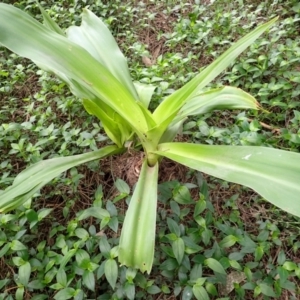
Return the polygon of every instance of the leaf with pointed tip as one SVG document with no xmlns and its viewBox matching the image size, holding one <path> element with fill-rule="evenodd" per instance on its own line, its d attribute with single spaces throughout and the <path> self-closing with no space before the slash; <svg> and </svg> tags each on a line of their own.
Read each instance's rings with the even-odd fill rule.
<svg viewBox="0 0 300 300">
<path fill-rule="evenodd" d="M 210 299 L 206 291 L 203 287 L 198 285 L 194 285 L 193 288 L 193 293 L 197 300 L 208 300 Z"/>
<path fill-rule="evenodd" d="M 99 62 L 83 48 L 65 37 L 47 28 L 28 15 L 24 12 L 10 5 L 0 3 L 0 43 L 21 56 L 26 57 L 32 60 L 40 66 L 52 71 L 68 83 L 75 82 L 104 102 L 123 117 L 132 127 L 138 134 L 148 131 L 148 124 L 143 113 L 129 89 L 125 86 L 103 65 Z M 131 118 L 133 114 L 136 118 Z"/>
<path fill-rule="evenodd" d="M 204 262 L 207 266 L 215 272 L 226 275 L 226 273 L 223 267 L 220 263 L 220 262 L 213 258 L 209 258 L 204 261 Z"/>
<path fill-rule="evenodd" d="M 86 50 L 112 74 L 116 78 L 124 85 L 131 94 L 134 99 L 139 100 L 131 78 L 127 64 L 127 61 L 117 44 L 111 33 L 105 24 L 93 13 L 87 9 L 83 9 L 82 18 L 82 22 L 80 26 L 72 26 L 68 28 L 66 33 L 69 40 L 77 44 Z"/>
<path fill-rule="evenodd" d="M 148 85 L 137 82 L 133 85 L 128 68 L 126 60 L 119 48 L 115 40 L 106 25 L 89 10 L 84 10 L 82 19 L 82 23 L 80 27 L 76 26 L 71 26 L 67 31 L 67 38 L 83 47 L 85 49 L 96 59 L 102 64 L 121 82 L 131 91 L 133 97 L 140 100 L 140 101 L 147 109 L 153 93 L 156 87 L 151 85 Z M 102 101 L 93 99 L 93 100 L 99 108 L 94 111 L 90 109 L 87 111 L 91 114 L 95 115 L 101 120 L 105 130 L 109 137 L 119 146 L 124 144 L 124 142 L 128 140 L 131 135 L 132 131 L 128 126 L 128 124 L 121 116 L 114 112 L 112 115 L 106 107 L 106 114 L 98 112 L 104 106 Z M 151 116 L 147 110 L 142 109 L 146 119 L 151 127 L 156 125 L 153 121 Z M 89 103 L 92 98 L 86 96 L 86 92 L 78 97 L 89 99 Z M 72 91 L 74 91 L 74 87 L 71 87 Z"/>
<path fill-rule="evenodd" d="M 29 167 L 20 173 L 15 179 L 12 185 L 5 190 L 0 192 L 0 212 L 6 212 L 16 208 L 21 205 L 34 195 L 41 188 L 54 178 L 58 176 L 63 172 L 75 166 L 97 159 L 123 151 L 124 150 L 116 147 L 118 146 L 108 146 L 99 150 L 82 154 L 65 157 L 59 157 L 41 161 Z"/>
<path fill-rule="evenodd" d="M 200 93 L 203 88 L 215 78 L 231 64 L 238 55 L 239 55 L 249 46 L 262 34 L 273 25 L 278 18 L 275 18 L 270 21 L 266 23 L 259 26 L 251 32 L 242 38 L 232 46 L 224 53 L 189 82 L 171 95 L 164 99 L 164 100 L 157 108 L 152 115 L 158 124 L 163 122 L 171 116 L 175 115 L 181 108 L 181 107 L 195 96 Z"/>
<path fill-rule="evenodd" d="M 188 116 L 197 115 L 203 114 L 214 110 L 229 109 L 258 109 L 259 105 L 255 98 L 249 94 L 238 88 L 227 86 L 211 90 L 210 90 L 194 97 L 183 106 L 177 115 L 172 123 L 176 123 L 180 121 Z"/>
<path fill-rule="evenodd" d="M 31 266 L 29 262 L 25 262 L 24 264 L 19 267 L 19 277 L 20 283 L 24 285 L 25 286 L 29 285 L 28 284 L 31 272 Z"/>
<path fill-rule="evenodd" d="M 118 276 L 118 267 L 116 261 L 113 259 L 111 258 L 106 260 L 104 269 L 105 271 L 105 275 L 107 280 L 113 289 L 115 288 L 116 283 Z"/>
<path fill-rule="evenodd" d="M 164 156 L 189 167 L 227 181 L 233 182 L 244 185 L 251 188 L 260 194 L 271 203 L 292 214 L 300 216 L 300 164 L 296 162 L 300 161 L 300 154 L 271 148 L 250 146 L 216 146 L 196 144 L 172 143 L 159 144 L 156 154 Z"/>
<path fill-rule="evenodd" d="M 173 252 L 178 263 L 180 265 L 182 261 L 184 256 L 185 246 L 184 242 L 182 238 L 177 238 L 173 243 L 172 241 L 172 246 Z"/>
</svg>

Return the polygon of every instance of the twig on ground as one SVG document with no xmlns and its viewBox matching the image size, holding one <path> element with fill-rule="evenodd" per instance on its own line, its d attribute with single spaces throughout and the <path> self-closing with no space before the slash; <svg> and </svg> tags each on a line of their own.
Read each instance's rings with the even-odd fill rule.
<svg viewBox="0 0 300 300">
<path fill-rule="evenodd" d="M 280 129 L 278 128 L 274 128 L 274 127 L 263 122 L 259 122 L 262 127 L 272 131 L 273 132 L 278 133 L 276 134 L 280 134 Z M 248 121 L 251 122 L 254 120 L 250 118 L 249 119 L 248 117 Z"/>
</svg>

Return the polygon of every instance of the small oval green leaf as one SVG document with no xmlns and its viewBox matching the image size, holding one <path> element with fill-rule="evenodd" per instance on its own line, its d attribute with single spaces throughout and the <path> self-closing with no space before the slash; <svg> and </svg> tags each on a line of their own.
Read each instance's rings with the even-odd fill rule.
<svg viewBox="0 0 300 300">
<path fill-rule="evenodd" d="M 226 275 L 226 273 L 222 265 L 216 260 L 212 258 L 209 258 L 205 260 L 205 263 L 209 268 L 218 273 Z"/>
<path fill-rule="evenodd" d="M 95 278 L 93 272 L 87 271 L 89 270 L 85 270 L 84 274 L 83 275 L 83 282 L 84 284 L 89 290 L 94 291 L 95 289 Z"/>
<path fill-rule="evenodd" d="M 70 287 L 66 288 L 58 292 L 54 297 L 55 300 L 63 300 L 73 298 L 75 290 L 72 288 L 68 288 Z"/>
<path fill-rule="evenodd" d="M 226 237 L 219 243 L 219 246 L 222 248 L 227 248 L 231 247 L 236 243 L 238 239 L 235 236 L 231 235 L 230 235 Z"/>
<path fill-rule="evenodd" d="M 194 285 L 193 287 L 193 291 L 194 295 L 195 296 L 197 300 L 209 300 L 209 297 L 204 287 L 198 285 Z"/>
<path fill-rule="evenodd" d="M 31 266 L 29 262 L 25 262 L 22 266 L 19 267 L 19 273 L 18 271 L 19 277 L 19 279 L 21 283 L 25 286 L 29 285 L 28 284 L 31 272 Z"/>
<path fill-rule="evenodd" d="M 182 260 L 184 256 L 184 252 L 185 248 L 184 241 L 180 238 L 179 238 L 173 242 L 172 245 L 173 252 L 178 263 L 179 264 L 181 264 Z"/>
<path fill-rule="evenodd" d="M 118 275 L 118 267 L 116 261 L 113 259 L 108 259 L 105 264 L 105 266 L 104 270 L 106 278 L 109 283 L 114 290 L 116 283 Z"/>
<path fill-rule="evenodd" d="M 11 243 L 11 249 L 15 251 L 26 250 L 27 248 L 26 246 L 17 240 L 13 240 Z"/>
</svg>

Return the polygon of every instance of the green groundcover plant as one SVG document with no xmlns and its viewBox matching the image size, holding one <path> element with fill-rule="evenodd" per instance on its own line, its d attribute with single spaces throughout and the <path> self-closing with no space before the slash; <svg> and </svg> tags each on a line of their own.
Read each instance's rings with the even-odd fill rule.
<svg viewBox="0 0 300 300">
<path fill-rule="evenodd" d="M 19 55 L 30 59 L 43 69 L 55 74 L 67 83 L 73 94 L 81 98 L 85 109 L 100 120 L 107 135 L 113 143 L 99 150 L 78 155 L 48 159 L 32 165 L 17 176 L 12 185 L 0 193 L 0 212 L 6 212 L 18 207 L 34 196 L 43 186 L 66 170 L 83 163 L 111 155 L 124 153 L 129 147 L 144 151 L 144 162 L 126 216 L 119 243 L 118 257 L 121 264 L 150 272 L 152 267 L 154 251 L 156 221 L 158 172 L 161 159 L 165 157 L 189 167 L 225 180 L 244 185 L 253 189 L 273 204 L 290 213 L 300 216 L 300 173 L 299 154 L 265 147 L 237 146 L 221 146 L 173 142 L 180 127 L 189 116 L 202 114 L 217 109 L 260 109 L 259 104 L 251 95 L 237 88 L 227 86 L 203 92 L 204 87 L 229 66 L 238 55 L 274 24 L 276 18 L 258 27 L 234 44 L 222 55 L 185 85 L 161 101 L 152 113 L 148 108 L 155 86 L 145 85 L 131 80 L 126 60 L 106 25 L 88 9 L 84 9 L 81 26 L 72 26 L 65 32 L 41 9 L 45 24 L 41 24 L 27 14 L 11 5 L 1 3 L 0 8 L 0 43 Z M 184 247 L 178 240 L 178 247 Z"/>
</svg>

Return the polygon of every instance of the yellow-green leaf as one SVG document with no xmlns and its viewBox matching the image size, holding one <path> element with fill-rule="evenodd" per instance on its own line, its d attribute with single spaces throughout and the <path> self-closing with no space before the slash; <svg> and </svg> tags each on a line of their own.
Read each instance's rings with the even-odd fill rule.
<svg viewBox="0 0 300 300">
<path fill-rule="evenodd" d="M 166 143 L 160 145 L 155 153 L 169 158 L 189 167 L 225 180 L 244 185 L 251 188 L 260 194 L 271 203 L 292 214 L 300 216 L 300 163 L 300 154 L 271 148 L 250 146 L 217 146 L 183 143 Z"/>
</svg>

